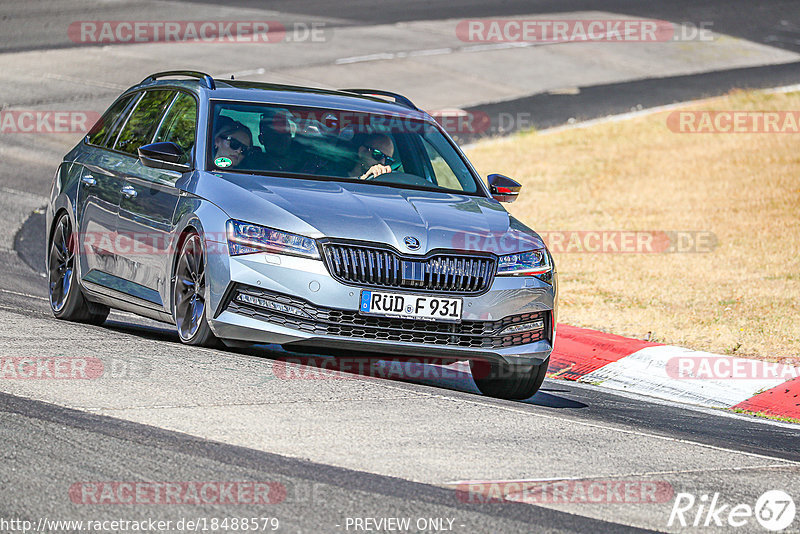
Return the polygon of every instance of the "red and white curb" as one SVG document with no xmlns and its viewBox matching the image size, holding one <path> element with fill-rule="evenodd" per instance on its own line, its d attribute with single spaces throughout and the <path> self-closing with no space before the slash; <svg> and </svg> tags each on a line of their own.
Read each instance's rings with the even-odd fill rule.
<svg viewBox="0 0 800 534">
<path fill-rule="evenodd" d="M 800 419 L 800 367 L 721 355 L 643 341 L 581 328 L 560 324 L 557 330 L 556 342 L 551 358 L 548 374 L 550 378 L 574 380 L 612 389 L 636 393 L 658 398 L 715 408 L 738 409 Z"/>
</svg>

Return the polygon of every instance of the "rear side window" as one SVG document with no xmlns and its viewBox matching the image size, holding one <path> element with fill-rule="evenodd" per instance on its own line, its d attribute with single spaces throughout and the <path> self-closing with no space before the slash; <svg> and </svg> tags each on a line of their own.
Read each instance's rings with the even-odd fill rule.
<svg viewBox="0 0 800 534">
<path fill-rule="evenodd" d="M 131 113 L 116 142 L 115 149 L 136 156 L 138 147 L 150 143 L 162 117 L 175 92 L 170 90 L 153 90 L 145 93 Z"/>
<path fill-rule="evenodd" d="M 118 100 L 107 110 L 99 121 L 92 127 L 87 136 L 87 142 L 93 145 L 103 146 L 109 133 L 121 118 L 122 114 L 135 97 L 139 97 L 137 93 Z M 112 136 L 111 140 L 112 144 L 114 139 Z"/>
<path fill-rule="evenodd" d="M 196 135 L 195 131 L 196 127 L 197 104 L 193 97 L 185 93 L 179 93 L 175 99 L 166 114 L 159 130 L 155 137 L 154 142 L 173 142 L 185 152 L 179 163 L 189 163 L 191 151 L 193 149 Z"/>
</svg>

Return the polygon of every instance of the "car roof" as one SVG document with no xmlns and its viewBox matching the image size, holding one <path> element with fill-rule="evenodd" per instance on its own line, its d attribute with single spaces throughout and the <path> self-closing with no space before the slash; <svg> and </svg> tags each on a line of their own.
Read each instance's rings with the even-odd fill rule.
<svg viewBox="0 0 800 534">
<path fill-rule="evenodd" d="M 199 96 L 214 100 L 244 101 L 292 106 L 302 106 L 405 116 L 417 118 L 429 118 L 428 114 L 414 106 L 412 102 L 401 95 L 378 90 L 373 93 L 363 89 L 364 95 L 344 90 L 335 90 L 240 80 L 213 80 L 209 77 L 205 80 L 153 79 L 149 78 L 128 90 L 136 90 L 164 86 L 185 88 L 193 91 Z M 376 95 L 382 94 L 388 97 L 394 97 L 396 101 L 391 101 Z"/>
</svg>

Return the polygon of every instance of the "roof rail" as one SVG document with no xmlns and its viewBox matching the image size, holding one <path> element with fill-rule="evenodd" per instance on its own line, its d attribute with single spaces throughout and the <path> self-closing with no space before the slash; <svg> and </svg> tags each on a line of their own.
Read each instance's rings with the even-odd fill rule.
<svg viewBox="0 0 800 534">
<path fill-rule="evenodd" d="M 152 82 L 157 79 L 172 76 L 182 76 L 200 79 L 204 80 L 208 89 L 213 90 L 216 88 L 213 78 L 208 74 L 196 71 L 182 70 L 178 70 L 174 71 L 165 71 L 152 74 L 140 82 L 142 84 Z"/>
<path fill-rule="evenodd" d="M 393 98 L 396 103 L 403 105 L 417 111 L 421 111 L 418 107 L 414 105 L 412 101 L 406 97 L 397 93 L 382 90 L 370 89 L 341 89 L 340 91 L 358 94 L 365 96 L 373 95 L 389 97 Z"/>
</svg>

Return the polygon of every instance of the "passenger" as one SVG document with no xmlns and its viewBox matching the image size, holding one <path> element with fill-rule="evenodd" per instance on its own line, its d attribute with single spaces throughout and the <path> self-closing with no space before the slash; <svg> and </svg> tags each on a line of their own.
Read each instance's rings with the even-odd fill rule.
<svg viewBox="0 0 800 534">
<path fill-rule="evenodd" d="M 239 166 L 252 149 L 252 134 L 249 128 L 240 122 L 228 118 L 224 123 L 221 119 L 218 123 L 219 127 L 218 132 L 214 137 L 213 164 L 219 168 L 235 168 Z"/>
<path fill-rule="evenodd" d="M 264 148 L 264 153 L 259 149 L 254 149 L 247 163 L 248 168 L 266 171 L 290 171 L 294 167 L 291 152 L 293 139 L 297 127 L 290 120 L 285 112 L 279 112 L 273 116 L 263 115 L 259 123 L 259 134 L 258 138 Z"/>
</svg>

